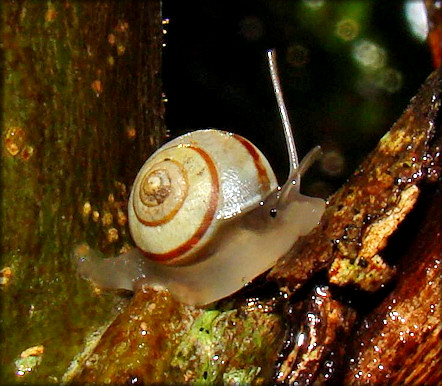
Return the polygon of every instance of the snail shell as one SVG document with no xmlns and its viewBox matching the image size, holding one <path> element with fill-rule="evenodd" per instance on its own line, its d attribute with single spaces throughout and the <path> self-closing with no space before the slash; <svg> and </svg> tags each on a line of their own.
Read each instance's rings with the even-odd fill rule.
<svg viewBox="0 0 442 386">
<path fill-rule="evenodd" d="M 144 164 L 135 179 L 128 206 L 130 232 L 137 247 L 117 258 L 104 259 L 95 251 L 84 245 L 78 246 L 74 252 L 80 274 L 103 288 L 123 288 L 132 290 L 144 285 L 166 287 L 181 302 L 196 305 L 208 304 L 236 292 L 255 277 L 272 267 L 291 247 L 299 237 L 306 234 L 319 223 L 326 204 L 322 199 L 302 195 L 299 191 L 300 178 L 318 154 L 319 148 L 313 149 L 299 164 L 292 134 L 279 83 L 273 51 L 269 51 L 268 55 L 272 79 L 283 124 L 290 164 L 290 172 L 286 182 L 280 189 L 268 161 L 256 146 L 239 135 L 213 129 L 196 131 L 179 137 L 162 146 Z"/>
<path fill-rule="evenodd" d="M 225 220 L 232 218 L 253 208 L 277 188 L 277 180 L 267 160 L 257 147 L 241 136 L 217 130 L 200 130 L 176 138 L 155 152 L 143 166 L 136 177 L 129 201 L 129 221 L 131 234 L 136 244 L 148 258 L 162 264 L 177 265 L 187 264 L 205 257 L 212 240 Z"/>
</svg>

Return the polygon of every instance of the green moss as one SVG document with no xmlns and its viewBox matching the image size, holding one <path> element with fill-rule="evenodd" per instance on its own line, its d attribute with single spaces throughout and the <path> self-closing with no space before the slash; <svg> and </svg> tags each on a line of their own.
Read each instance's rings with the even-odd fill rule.
<svg viewBox="0 0 442 386">
<path fill-rule="evenodd" d="M 256 380 L 258 376 L 261 371 L 261 367 L 250 367 L 248 368 L 231 370 L 223 374 L 223 384 L 227 384 L 246 385 L 251 384 Z"/>
<path fill-rule="evenodd" d="M 222 312 L 213 310 L 207 311 L 198 317 L 182 340 L 171 363 L 172 366 L 177 373 L 185 374 L 186 380 L 204 384 L 220 383 L 224 380 L 242 379 L 240 383 L 257 382 L 260 377 L 266 379 L 269 369 L 277 349 L 280 330 L 280 321 L 278 316 L 273 314 L 266 314 L 256 310 L 244 313 L 235 309 Z"/>
</svg>

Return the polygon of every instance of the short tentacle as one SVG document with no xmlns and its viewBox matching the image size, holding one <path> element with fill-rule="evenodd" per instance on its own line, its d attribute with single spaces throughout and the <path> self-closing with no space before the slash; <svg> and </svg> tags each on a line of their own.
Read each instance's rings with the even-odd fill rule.
<svg viewBox="0 0 442 386">
<path fill-rule="evenodd" d="M 292 175 L 290 175 L 287 181 L 283 186 L 281 190 L 278 202 L 278 208 L 283 207 L 287 204 L 292 200 L 292 193 L 299 194 L 301 177 L 321 155 L 322 151 L 320 146 L 316 146 L 303 158 L 298 168 L 294 170 Z"/>
</svg>

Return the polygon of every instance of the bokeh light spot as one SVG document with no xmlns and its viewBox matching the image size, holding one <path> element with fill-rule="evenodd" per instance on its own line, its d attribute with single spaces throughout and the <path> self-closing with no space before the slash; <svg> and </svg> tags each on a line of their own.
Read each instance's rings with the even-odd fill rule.
<svg viewBox="0 0 442 386">
<path fill-rule="evenodd" d="M 345 165 L 345 161 L 344 157 L 342 153 L 336 150 L 329 150 L 324 152 L 323 156 L 320 163 L 322 171 L 326 174 L 333 177 L 341 175 L 344 169 Z"/>
<path fill-rule="evenodd" d="M 371 71 L 379 69 L 385 66 L 386 60 L 386 51 L 376 43 L 363 39 L 356 42 L 353 49 L 353 57 L 357 63 L 367 70 Z"/>
<path fill-rule="evenodd" d="M 299 44 L 294 44 L 290 46 L 289 47 L 287 51 L 287 62 L 292 66 L 297 67 L 301 67 L 305 65 L 309 62 L 310 59 L 309 50 L 305 47 Z"/>
<path fill-rule="evenodd" d="M 257 41 L 263 36 L 264 30 L 263 24 L 259 18 L 255 16 L 246 16 L 240 23 L 240 32 L 242 36 L 246 39 L 250 41 Z"/>
<path fill-rule="evenodd" d="M 417 38 L 418 40 L 423 41 L 426 39 L 428 32 L 428 28 L 427 15 L 425 5 L 423 1 L 407 1 L 405 4 L 405 14 L 408 24 L 413 36 Z"/>
<path fill-rule="evenodd" d="M 339 21 L 336 26 L 336 33 L 338 37 L 345 41 L 351 41 L 355 39 L 358 35 L 360 30 L 358 22 L 357 22 L 353 19 L 344 19 L 340 21 Z"/>
<path fill-rule="evenodd" d="M 323 6 L 324 6 L 325 1 L 323 0 L 303 0 L 304 5 L 309 8 L 315 10 L 320 8 Z"/>
<path fill-rule="evenodd" d="M 390 93 L 397 92 L 401 88 L 402 84 L 402 74 L 398 70 L 391 68 L 383 68 L 379 73 L 378 82 L 378 86 L 383 89 Z"/>
</svg>

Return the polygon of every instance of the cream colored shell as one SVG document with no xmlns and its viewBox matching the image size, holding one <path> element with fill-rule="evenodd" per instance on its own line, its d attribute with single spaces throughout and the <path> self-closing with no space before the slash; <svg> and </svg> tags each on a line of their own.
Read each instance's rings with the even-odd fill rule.
<svg viewBox="0 0 442 386">
<path fill-rule="evenodd" d="M 132 237 L 145 256 L 156 262 L 175 265 L 191 263 L 210 254 L 211 243 L 223 222 L 255 207 L 277 187 L 276 178 L 268 162 L 261 152 L 250 142 L 241 136 L 218 130 L 200 130 L 178 137 L 157 150 L 145 163 L 136 177 L 129 201 L 129 224 Z"/>
</svg>

